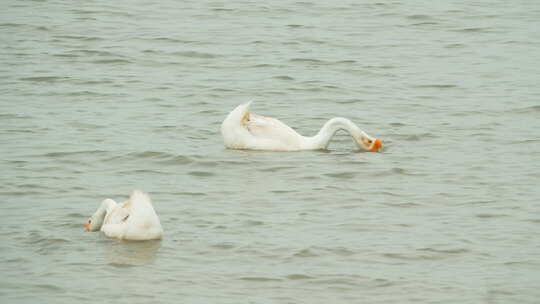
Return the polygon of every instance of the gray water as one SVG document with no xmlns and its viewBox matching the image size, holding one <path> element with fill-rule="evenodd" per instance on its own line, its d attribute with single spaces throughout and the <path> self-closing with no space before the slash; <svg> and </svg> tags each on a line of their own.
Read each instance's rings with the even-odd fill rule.
<svg viewBox="0 0 540 304">
<path fill-rule="evenodd" d="M 509 1 L 320 1 L 316 2 L 258 1 L 54 1 L 1 1 L 0 6 L 0 303 L 509 303 L 536 303 L 540 297 L 540 121 L 540 4 L 537 0 Z M 314 135 L 326 120 L 337 115 L 350 118 L 369 134 L 383 139 L 384 153 L 357 153 L 348 135 L 339 133 L 327 151 L 281 153 L 224 150 L 219 128 L 224 117 L 234 106 L 253 99 L 252 112 L 278 118 L 305 135 Z M 162 241 L 141 243 L 110 240 L 98 233 L 84 233 L 82 225 L 105 197 L 123 201 L 136 187 L 150 193 L 166 234 Z"/>
</svg>

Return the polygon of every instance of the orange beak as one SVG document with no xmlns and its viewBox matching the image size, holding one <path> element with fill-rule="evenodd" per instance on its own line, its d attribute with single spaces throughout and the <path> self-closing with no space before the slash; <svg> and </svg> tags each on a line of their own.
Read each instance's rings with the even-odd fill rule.
<svg viewBox="0 0 540 304">
<path fill-rule="evenodd" d="M 382 147 L 382 143 L 380 139 L 376 139 L 371 150 L 369 151 L 372 152 L 378 152 L 381 147 Z"/>
<path fill-rule="evenodd" d="M 90 230 L 90 223 L 86 222 L 84 225 L 85 231 L 89 232 Z"/>
</svg>

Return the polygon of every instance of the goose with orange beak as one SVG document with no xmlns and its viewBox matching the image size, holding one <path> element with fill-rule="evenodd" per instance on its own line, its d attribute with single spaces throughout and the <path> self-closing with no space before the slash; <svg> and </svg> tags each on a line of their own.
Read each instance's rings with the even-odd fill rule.
<svg viewBox="0 0 540 304">
<path fill-rule="evenodd" d="M 249 112 L 251 102 L 237 106 L 234 110 L 230 112 L 221 125 L 221 131 L 224 141 L 226 147 L 232 149 L 258 150 L 277 151 L 294 151 L 327 149 L 331 139 L 338 131 L 343 130 L 350 134 L 357 146 L 361 151 L 372 152 L 378 152 L 382 146 L 382 140 L 370 136 L 348 119 L 340 117 L 333 118 L 327 121 L 316 135 L 310 137 L 301 135 L 278 119 L 257 115 Z"/>
<path fill-rule="evenodd" d="M 93 215 L 83 224 L 86 231 L 101 231 L 108 237 L 126 240 L 144 240 L 161 239 L 163 234 L 163 230 L 158 217 L 153 207 L 149 195 L 141 191 L 134 190 L 128 200 L 120 204 L 111 199 L 105 199 Z"/>
</svg>

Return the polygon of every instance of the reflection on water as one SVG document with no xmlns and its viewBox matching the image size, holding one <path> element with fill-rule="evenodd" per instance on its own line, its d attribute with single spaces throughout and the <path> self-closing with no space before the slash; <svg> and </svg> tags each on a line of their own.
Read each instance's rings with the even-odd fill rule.
<svg viewBox="0 0 540 304">
<path fill-rule="evenodd" d="M 161 246 L 161 240 L 138 241 L 112 240 L 104 245 L 106 260 L 108 264 L 120 267 L 139 266 L 153 263 L 156 260 L 157 254 Z"/>
</svg>

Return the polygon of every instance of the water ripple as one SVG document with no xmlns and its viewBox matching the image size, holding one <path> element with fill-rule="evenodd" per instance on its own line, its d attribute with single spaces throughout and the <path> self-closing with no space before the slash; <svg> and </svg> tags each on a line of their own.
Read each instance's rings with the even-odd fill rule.
<svg viewBox="0 0 540 304">
<path fill-rule="evenodd" d="M 171 53 L 171 55 L 185 57 L 193 58 L 206 59 L 210 59 L 219 57 L 218 55 L 214 54 L 207 53 L 203 52 L 191 51 L 177 51 L 179 52 L 175 52 Z"/>
<path fill-rule="evenodd" d="M 254 282 L 276 282 L 283 281 L 283 279 L 279 278 L 266 277 L 258 276 L 251 276 L 247 277 L 244 277 L 238 278 L 243 281 Z"/>
<path fill-rule="evenodd" d="M 69 77 L 57 76 L 36 76 L 34 77 L 27 77 L 19 78 L 19 80 L 25 81 L 36 82 L 53 83 L 62 82 L 70 79 Z"/>
</svg>

